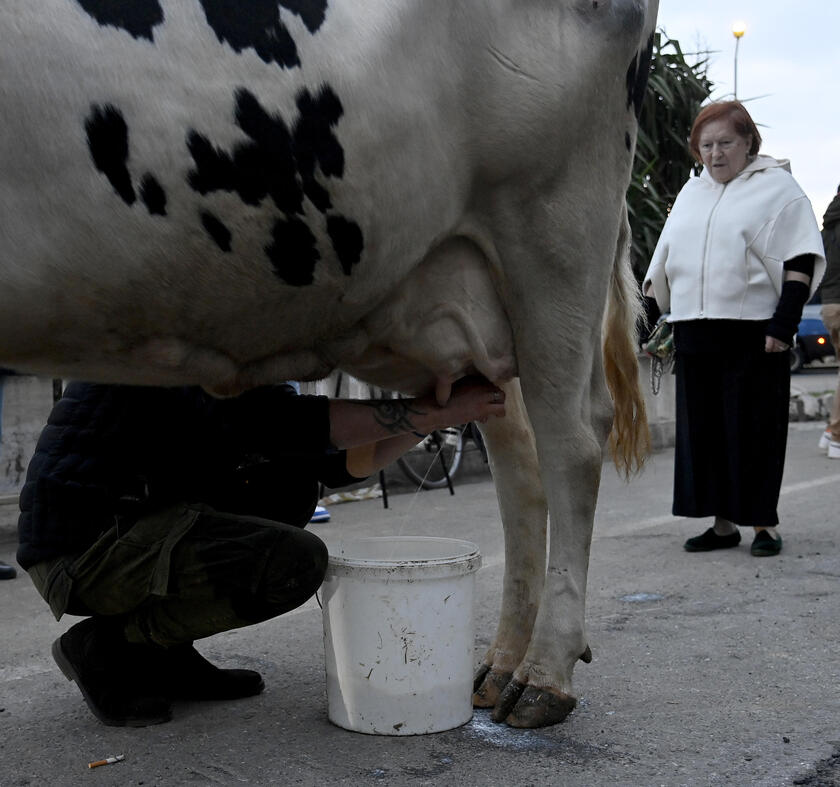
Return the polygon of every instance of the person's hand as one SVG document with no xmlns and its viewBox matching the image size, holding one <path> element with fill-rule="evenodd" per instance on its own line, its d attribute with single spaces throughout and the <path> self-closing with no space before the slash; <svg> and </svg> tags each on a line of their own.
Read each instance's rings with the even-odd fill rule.
<svg viewBox="0 0 840 787">
<path fill-rule="evenodd" d="M 768 335 L 769 336 L 765 336 L 765 352 L 771 353 L 774 352 L 784 352 L 791 348 L 790 346 L 776 338 Z"/>
<path fill-rule="evenodd" d="M 485 422 L 491 417 L 503 417 L 505 413 L 505 394 L 502 390 L 482 377 L 469 377 L 458 381 L 452 388 L 451 395 L 444 405 L 439 405 L 434 394 L 418 399 L 417 404 L 432 416 L 436 423 L 432 428 L 441 428 L 458 425 L 472 421 Z"/>
</svg>

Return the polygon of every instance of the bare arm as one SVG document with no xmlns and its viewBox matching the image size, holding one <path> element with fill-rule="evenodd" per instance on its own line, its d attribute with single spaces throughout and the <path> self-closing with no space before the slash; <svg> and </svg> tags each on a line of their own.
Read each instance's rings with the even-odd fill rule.
<svg viewBox="0 0 840 787">
<path fill-rule="evenodd" d="M 465 380 L 454 387 L 450 398 L 444 406 L 438 406 L 433 395 L 410 399 L 388 400 L 330 400 L 331 441 L 338 448 L 347 449 L 347 469 L 355 477 L 364 477 L 386 466 L 419 442 L 424 435 L 435 429 L 456 425 L 472 421 L 485 421 L 490 417 L 504 416 L 504 392 L 486 381 Z"/>
</svg>

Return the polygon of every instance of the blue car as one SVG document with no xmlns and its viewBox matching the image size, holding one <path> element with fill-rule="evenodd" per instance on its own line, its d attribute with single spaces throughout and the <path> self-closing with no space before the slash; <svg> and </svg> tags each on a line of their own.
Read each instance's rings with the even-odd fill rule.
<svg viewBox="0 0 840 787">
<path fill-rule="evenodd" d="M 792 373 L 800 371 L 804 365 L 830 357 L 835 357 L 835 349 L 831 344 L 829 334 L 821 318 L 821 304 L 807 304 L 803 309 L 802 317 L 795 340 L 794 346 L 790 352 L 790 367 Z"/>
</svg>

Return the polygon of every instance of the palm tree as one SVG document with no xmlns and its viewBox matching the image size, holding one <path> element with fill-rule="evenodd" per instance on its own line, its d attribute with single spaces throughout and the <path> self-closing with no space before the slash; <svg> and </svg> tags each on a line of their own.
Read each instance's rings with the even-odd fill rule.
<svg viewBox="0 0 840 787">
<path fill-rule="evenodd" d="M 631 257 L 637 278 L 641 281 L 676 195 L 696 165 L 689 151 L 687 140 L 693 120 L 705 100 L 709 97 L 713 84 L 707 77 L 709 52 L 691 53 L 693 62 L 688 62 L 678 40 L 669 39 L 663 30 L 655 34 L 647 91 L 643 103 L 632 178 L 627 196 L 632 233 Z"/>
</svg>

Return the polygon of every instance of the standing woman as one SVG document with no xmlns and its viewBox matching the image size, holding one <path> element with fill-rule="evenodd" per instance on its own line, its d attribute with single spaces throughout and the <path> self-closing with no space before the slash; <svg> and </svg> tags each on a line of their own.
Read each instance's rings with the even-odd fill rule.
<svg viewBox="0 0 840 787">
<path fill-rule="evenodd" d="M 738 526 L 755 528 L 750 554 L 758 557 L 780 553 L 777 507 L 785 460 L 790 388 L 789 353 L 803 307 L 819 283 L 825 267 L 821 238 L 809 200 L 791 175 L 788 161 L 758 154 L 762 138 L 747 110 L 737 100 L 707 104 L 695 119 L 689 141 L 692 154 L 704 166 L 700 176 L 690 178 L 677 197 L 656 248 L 642 287 L 673 324 L 676 353 L 676 440 L 673 515 L 689 517 L 714 517 L 714 525 L 684 544 L 691 552 L 736 547 L 741 539 Z"/>
</svg>

